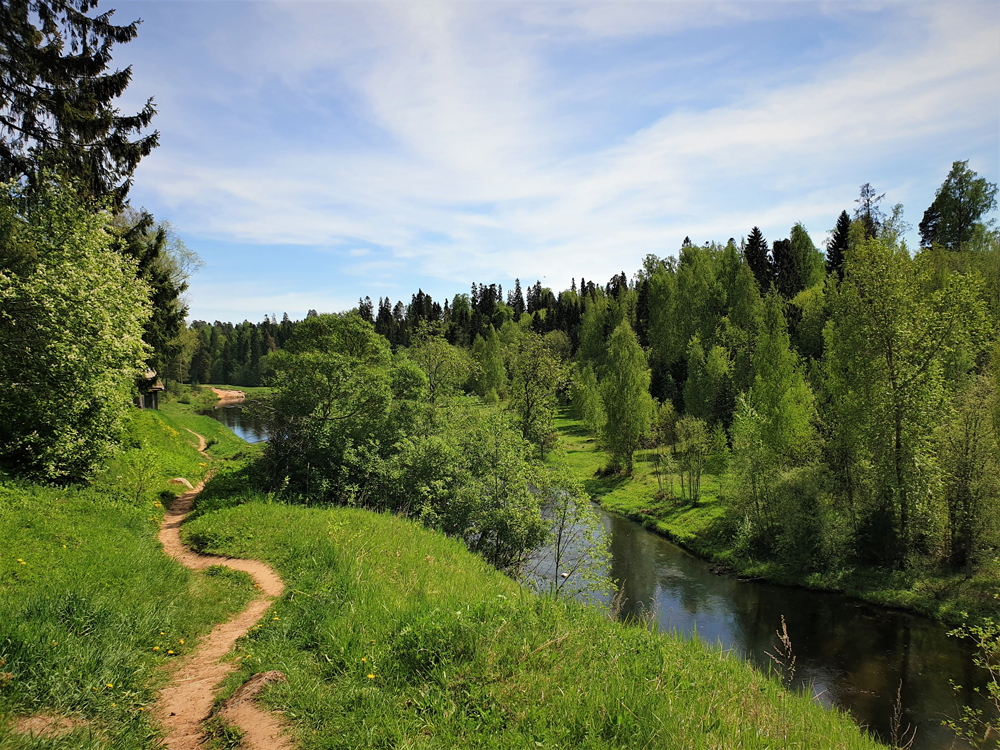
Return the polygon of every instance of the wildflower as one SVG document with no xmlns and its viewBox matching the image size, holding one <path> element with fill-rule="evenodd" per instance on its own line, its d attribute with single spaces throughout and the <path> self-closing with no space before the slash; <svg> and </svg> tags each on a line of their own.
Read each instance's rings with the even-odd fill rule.
<svg viewBox="0 0 1000 750">
<path fill-rule="evenodd" d="M 370 673 L 367 676 L 369 680 L 374 679 L 374 674 Z"/>
<path fill-rule="evenodd" d="M 155 652 L 160 650 L 160 647 L 158 646 L 154 646 L 153 649 L 154 653 Z"/>
<path fill-rule="evenodd" d="M 157 508 L 162 507 L 161 503 L 158 501 L 154 501 L 152 506 Z"/>
<path fill-rule="evenodd" d="M 170 655 L 174 655 L 175 652 L 172 650 L 168 650 L 167 654 Z"/>
<path fill-rule="evenodd" d="M 272 619 L 276 621 L 280 619 L 278 618 L 280 617 L 276 616 Z"/>
<path fill-rule="evenodd" d="M 367 658 L 365 657 L 363 657 L 362 660 L 363 663 L 367 661 Z"/>
<path fill-rule="evenodd" d="M 179 644 L 182 645 L 184 644 L 184 639 L 179 639 Z"/>
<path fill-rule="evenodd" d="M 165 632 L 164 631 L 160 631 L 160 635 L 165 635 Z"/>
<path fill-rule="evenodd" d="M 112 688 L 114 687 L 112 683 L 107 683 L 106 686 L 108 688 Z"/>
</svg>

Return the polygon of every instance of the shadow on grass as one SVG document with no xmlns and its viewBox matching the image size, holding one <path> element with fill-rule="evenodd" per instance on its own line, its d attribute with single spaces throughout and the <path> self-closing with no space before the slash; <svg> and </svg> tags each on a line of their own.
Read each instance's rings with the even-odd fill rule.
<svg viewBox="0 0 1000 750">
<path fill-rule="evenodd" d="M 630 478 L 623 475 L 614 475 L 606 477 L 594 477 L 583 480 L 583 484 L 586 491 L 595 499 L 597 499 L 614 491 L 630 480 Z"/>
</svg>

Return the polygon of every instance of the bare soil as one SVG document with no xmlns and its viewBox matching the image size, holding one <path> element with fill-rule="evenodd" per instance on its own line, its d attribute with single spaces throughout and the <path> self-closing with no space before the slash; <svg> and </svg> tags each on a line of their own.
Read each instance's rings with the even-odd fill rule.
<svg viewBox="0 0 1000 750">
<path fill-rule="evenodd" d="M 158 536 L 166 553 L 194 571 L 221 564 L 248 573 L 262 594 L 233 619 L 218 625 L 200 641 L 195 651 L 180 661 L 173 672 L 170 684 L 161 691 L 154 713 L 167 732 L 163 745 L 170 750 L 198 750 L 203 739 L 201 723 L 211 715 L 217 687 L 224 677 L 236 669 L 236 663 L 222 660 L 233 648 L 237 639 L 246 633 L 264 614 L 273 600 L 282 594 L 285 586 L 276 572 L 263 562 L 199 554 L 183 545 L 180 538 L 180 526 L 192 507 L 194 499 L 204 486 L 202 481 L 193 490 L 178 497 L 166 514 Z M 283 726 L 273 714 L 263 711 L 252 702 L 252 698 L 266 683 L 277 679 L 272 672 L 253 677 L 223 708 L 222 717 L 245 732 L 244 746 L 258 750 L 282 750 L 293 746 L 283 734 Z M 203 453 L 206 445 L 203 436 L 193 433 L 199 438 L 200 449 Z M 245 690 L 253 682 L 256 689 Z"/>
</svg>

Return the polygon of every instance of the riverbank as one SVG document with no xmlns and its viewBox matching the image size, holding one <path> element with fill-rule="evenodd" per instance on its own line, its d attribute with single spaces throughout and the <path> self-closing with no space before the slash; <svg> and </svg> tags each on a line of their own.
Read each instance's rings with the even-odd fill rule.
<svg viewBox="0 0 1000 750">
<path fill-rule="evenodd" d="M 215 567 L 196 574 L 165 555 L 156 537 L 170 499 L 186 487 L 169 479 L 198 483 L 212 463 L 220 468 L 199 499 L 201 516 L 181 527 L 184 540 L 202 551 L 267 560 L 289 584 L 261 623 L 235 644 L 238 669 L 224 683 L 221 698 L 229 697 L 251 674 L 279 669 L 289 677 L 261 693 L 265 705 L 282 709 L 300 748 L 422 745 L 510 748 L 530 746 L 646 747 L 651 743 L 687 747 L 839 747 L 869 750 L 878 747 L 841 712 L 829 711 L 716 647 L 614 623 L 603 612 L 568 601 L 535 597 L 447 537 L 397 517 L 348 508 L 314 509 L 283 505 L 252 490 L 237 471 L 254 453 L 211 419 L 189 414 L 190 405 L 168 405 L 163 411 L 135 412 L 131 439 L 136 447 L 89 486 L 58 489 L 0 476 L 0 573 L 0 745 L 15 750 L 39 747 L 157 747 L 162 733 L 151 709 L 176 660 L 192 653 L 213 627 L 243 608 L 257 594 L 246 575 Z M 209 462 L 189 430 L 208 435 Z M 231 728 L 215 724 L 218 742 L 234 740 Z"/>
<path fill-rule="evenodd" d="M 880 605 L 914 612 L 955 625 L 991 618 L 1000 622 L 1000 562 L 996 561 L 972 577 L 935 570 L 893 570 L 865 567 L 855 567 L 829 571 L 798 571 L 776 560 L 761 560 L 741 556 L 734 548 L 731 519 L 727 516 L 726 492 L 731 491 L 728 478 L 703 475 L 702 498 L 698 506 L 682 505 L 669 498 L 657 499 L 658 488 L 669 489 L 670 477 L 662 476 L 657 480 L 650 451 L 638 451 L 632 477 L 598 476 L 599 470 L 607 466 L 609 458 L 581 422 L 564 411 L 556 420 L 562 451 L 569 466 L 591 495 L 607 511 L 625 516 L 662 535 L 701 558 L 713 563 L 719 571 L 747 578 L 840 593 Z M 674 476 L 673 485 L 679 495 L 679 480 Z"/>
<path fill-rule="evenodd" d="M 203 514 L 182 528 L 187 543 L 203 552 L 261 559 L 273 565 L 290 588 L 257 629 L 236 645 L 241 669 L 224 683 L 223 698 L 251 674 L 279 668 L 289 679 L 263 693 L 264 704 L 294 719 L 294 730 L 303 748 L 336 746 L 527 747 L 798 747 L 879 748 L 841 712 L 824 709 L 805 695 L 787 691 L 777 677 L 765 675 L 720 647 L 615 622 L 603 611 L 571 601 L 534 596 L 466 550 L 461 543 L 399 517 L 348 508 L 311 508 L 284 505 L 240 486 L 235 474 L 223 472 L 209 483 L 199 501 Z"/>
</svg>

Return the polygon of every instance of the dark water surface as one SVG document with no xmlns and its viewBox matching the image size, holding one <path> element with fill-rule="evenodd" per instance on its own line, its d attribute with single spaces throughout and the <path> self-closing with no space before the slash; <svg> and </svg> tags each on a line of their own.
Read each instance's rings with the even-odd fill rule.
<svg viewBox="0 0 1000 750">
<path fill-rule="evenodd" d="M 622 617 L 640 617 L 652 611 L 661 631 L 671 631 L 717 643 L 766 670 L 778 642 L 776 633 L 784 616 L 796 661 L 795 684 L 820 702 L 849 711 L 855 721 L 888 742 L 896 692 L 902 684 L 903 723 L 917 727 L 915 750 L 968 747 L 941 725 L 942 719 L 958 717 L 963 702 L 988 710 L 989 705 L 972 691 L 977 686 L 985 690 L 986 673 L 972 665 L 972 645 L 947 636 L 949 628 L 926 618 L 873 606 L 844 596 L 711 574 L 709 565 L 631 520 L 601 512 L 602 521 L 611 538 L 611 576 L 625 585 Z M 948 680 L 964 686 L 957 695 Z"/>
<path fill-rule="evenodd" d="M 210 410 L 199 412 L 203 415 L 210 416 L 223 424 L 233 431 L 237 436 L 250 443 L 257 443 L 266 441 L 267 437 L 265 430 L 259 422 L 243 412 L 243 407 L 241 403 L 221 404 Z"/>
</svg>

